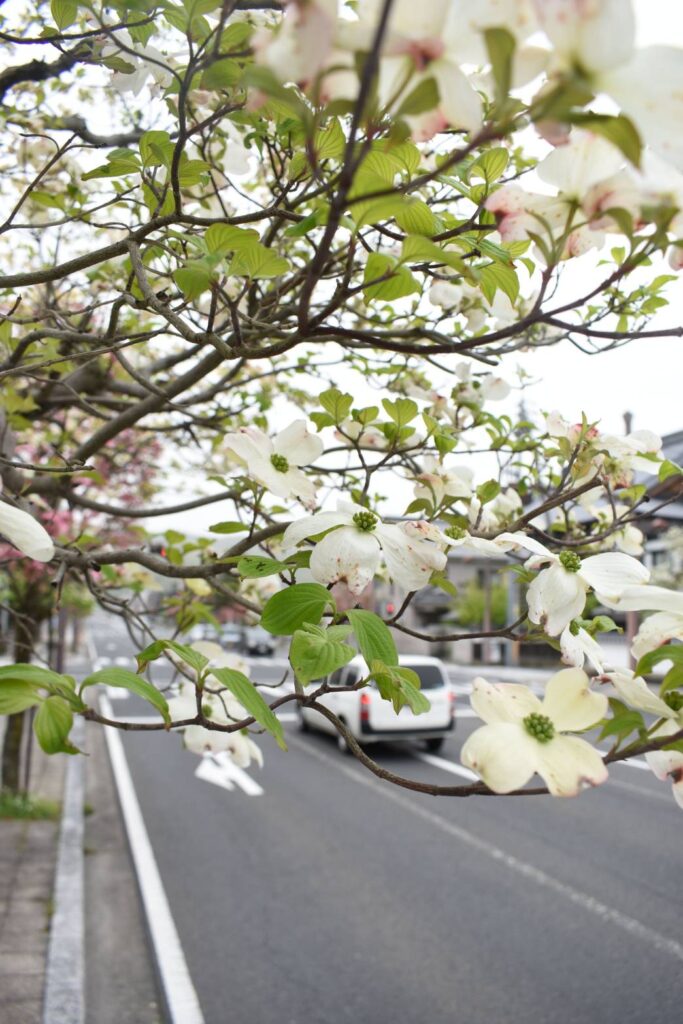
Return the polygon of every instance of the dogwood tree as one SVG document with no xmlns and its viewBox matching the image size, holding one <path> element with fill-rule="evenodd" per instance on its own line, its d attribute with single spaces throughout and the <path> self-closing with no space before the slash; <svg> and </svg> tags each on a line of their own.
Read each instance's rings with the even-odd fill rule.
<svg viewBox="0 0 683 1024">
<path fill-rule="evenodd" d="M 672 47 L 637 48 L 631 0 L 346 0 L 113 0 L 106 5 L 70 0 L 17 3 L 2 7 L 0 37 L 10 59 L 0 77 L 3 128 L 0 303 L 3 397 L 1 533 L 25 558 L 44 562 L 55 580 L 80 579 L 104 605 L 124 616 L 139 643 L 139 673 L 109 667 L 76 682 L 68 676 L 19 664 L 0 668 L 0 710 L 6 714 L 34 706 L 37 737 L 47 752 L 77 752 L 68 737 L 75 716 L 123 729 L 97 712 L 90 687 L 106 682 L 145 697 L 159 714 L 158 729 L 183 731 L 191 751 L 228 750 L 243 766 L 262 755 L 251 734 L 265 732 L 286 745 L 276 708 L 290 702 L 316 708 L 335 724 L 366 768 L 403 787 L 450 796 L 547 792 L 564 797 L 606 780 L 609 763 L 643 751 L 681 799 L 683 736 L 680 649 L 681 596 L 649 585 L 637 520 L 653 484 L 678 473 L 649 430 L 613 437 L 582 415 L 580 395 L 536 424 L 500 411 L 511 390 L 500 359 L 517 350 L 568 343 L 595 354 L 640 337 L 681 337 L 681 327 L 653 324 L 683 263 L 683 51 Z M 521 616 L 496 630 L 448 634 L 446 639 L 496 637 L 550 644 L 565 667 L 551 677 L 542 702 L 522 686 L 475 680 L 472 706 L 486 723 L 468 739 L 461 756 L 483 781 L 463 786 L 436 786 L 397 776 L 376 764 L 323 703 L 329 675 L 361 651 L 368 669 L 354 690 L 375 682 L 396 708 L 425 706 L 416 675 L 399 664 L 396 641 L 403 634 L 436 639 L 406 624 L 414 596 L 426 584 L 449 590 L 448 551 L 458 549 L 505 561 L 527 589 Z M 258 619 L 273 635 L 289 638 L 295 690 L 270 701 L 229 654 L 184 642 L 182 629 L 204 615 L 211 594 Z M 636 671 L 614 671 L 598 639 L 614 623 L 595 604 L 611 608 L 655 610 L 635 639 Z M 146 451 L 153 437 L 158 490 L 109 495 L 102 453 Z M 83 510 L 149 529 L 120 544 L 103 528 L 50 538 L 38 522 L 46 511 Z M 176 582 L 177 630 L 158 637 L 145 609 L 143 572 Z M 153 543 L 153 517 L 184 514 L 215 505 L 217 523 L 208 531 L 166 530 L 162 551 Z M 381 578 L 392 581 L 404 600 L 386 617 L 353 606 Z M 183 680 L 171 702 L 144 677 L 159 656 L 172 659 Z M 655 695 L 642 678 L 660 661 L 674 663 Z M 594 746 L 596 727 L 611 745 L 605 757 Z M 536 772 L 545 784 L 523 788 Z"/>
</svg>

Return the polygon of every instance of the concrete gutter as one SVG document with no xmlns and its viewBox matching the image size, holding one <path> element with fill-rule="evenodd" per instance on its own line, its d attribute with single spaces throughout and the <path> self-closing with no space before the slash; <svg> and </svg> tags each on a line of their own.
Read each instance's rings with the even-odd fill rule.
<svg viewBox="0 0 683 1024">
<path fill-rule="evenodd" d="M 63 806 L 54 889 L 54 912 L 51 922 L 46 968 L 42 1024 L 85 1024 L 84 971 L 84 789 L 85 757 L 77 755 L 69 757 L 66 775 Z M 85 722 L 79 717 L 74 724 L 71 738 L 77 746 L 82 745 L 85 733 Z"/>
</svg>

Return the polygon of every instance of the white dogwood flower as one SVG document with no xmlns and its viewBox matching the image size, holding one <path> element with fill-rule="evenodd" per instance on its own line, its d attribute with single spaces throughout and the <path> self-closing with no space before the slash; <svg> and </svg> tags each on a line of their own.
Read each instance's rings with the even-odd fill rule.
<svg viewBox="0 0 683 1024">
<path fill-rule="evenodd" d="M 651 692 L 644 678 L 635 675 L 633 671 L 624 668 L 604 673 L 603 679 L 610 682 L 614 687 L 619 697 L 628 705 L 640 711 L 668 719 L 677 719 L 677 713 L 659 697 Z"/>
<path fill-rule="evenodd" d="M 160 89 L 166 89 L 173 81 L 173 73 L 167 65 L 167 58 L 153 46 L 144 46 L 133 41 L 129 33 L 123 29 L 111 33 L 107 42 L 102 49 L 102 59 L 116 56 L 132 67 L 131 71 L 117 70 L 113 73 L 111 83 L 119 93 L 131 92 L 137 96 L 146 84 L 149 77 L 153 78 L 155 85 Z"/>
<path fill-rule="evenodd" d="M 634 658 L 639 659 L 651 651 L 674 639 L 683 640 L 683 593 L 656 586 L 635 586 L 626 587 L 615 599 L 605 602 L 608 607 L 625 612 L 632 611 L 653 611 L 657 614 L 650 615 L 643 621 L 634 639 L 631 651 Z"/>
<path fill-rule="evenodd" d="M 398 585 L 409 591 L 417 590 L 426 584 L 433 572 L 442 570 L 446 564 L 444 549 L 449 543 L 448 537 L 432 524 L 422 521 L 393 524 L 383 523 L 378 516 L 359 505 L 339 501 L 337 511 L 321 512 L 292 523 L 286 528 L 282 541 L 283 558 L 291 554 L 303 540 L 325 533 L 324 537 L 315 544 L 310 561 L 310 570 L 314 579 L 325 585 L 344 581 L 352 593 L 359 595 L 373 579 L 383 556 L 390 576 Z"/>
<path fill-rule="evenodd" d="M 499 539 L 513 541 L 533 553 L 525 564 L 528 569 L 542 569 L 529 586 L 527 594 L 528 613 L 531 621 L 542 626 L 549 636 L 558 636 L 576 618 L 583 612 L 588 592 L 591 588 L 602 604 L 617 597 L 629 585 L 647 582 L 650 572 L 637 560 L 621 552 L 605 553 L 582 558 L 574 552 L 565 550 L 556 555 L 542 544 L 522 534 L 502 534 Z"/>
<path fill-rule="evenodd" d="M 298 420 L 272 438 L 256 427 L 244 427 L 235 432 L 226 434 L 224 439 L 226 446 L 240 464 L 246 467 L 246 474 L 280 498 L 296 498 L 309 508 L 315 507 L 316 489 L 313 483 L 300 468 L 312 462 L 322 454 L 324 446 L 321 439 L 308 431 L 305 421 Z"/>
<path fill-rule="evenodd" d="M 54 556 L 55 550 L 53 542 L 46 530 L 33 516 L 3 501 L 0 505 L 0 533 L 14 547 L 30 558 L 43 562 L 49 562 Z"/>
<path fill-rule="evenodd" d="M 536 772 L 540 775 L 553 796 L 572 796 L 577 794 L 585 783 L 597 785 L 605 781 L 608 773 L 600 754 L 583 739 L 563 734 L 590 728 L 605 716 L 608 706 L 607 697 L 590 690 L 588 678 L 582 670 L 572 668 L 559 671 L 547 682 L 543 702 L 526 686 L 518 684 L 491 684 L 482 678 L 474 679 L 471 707 L 486 724 L 470 735 L 462 748 L 461 760 L 464 765 L 477 773 L 492 791 L 505 794 L 523 787 Z"/>
<path fill-rule="evenodd" d="M 435 507 L 439 507 L 446 497 L 453 499 L 466 499 L 471 496 L 474 476 L 472 468 L 460 466 L 449 469 L 433 456 L 428 456 L 423 461 L 423 472 L 417 476 L 414 492 L 416 498 L 426 500 Z"/>
<path fill-rule="evenodd" d="M 585 661 L 589 661 L 597 673 L 602 673 L 604 669 L 602 659 L 602 650 L 598 642 L 582 627 L 577 627 L 573 621 L 561 631 L 560 638 L 560 646 L 563 664 L 579 668 L 583 668 Z"/>
<path fill-rule="evenodd" d="M 671 780 L 672 785 L 672 793 L 678 806 L 683 810 L 683 752 L 675 750 L 662 750 L 646 753 L 645 758 L 649 766 L 657 778 L 663 781 Z M 676 721 L 670 720 L 658 727 L 651 735 L 655 738 L 677 734 L 683 727 L 680 714 Z"/>
</svg>

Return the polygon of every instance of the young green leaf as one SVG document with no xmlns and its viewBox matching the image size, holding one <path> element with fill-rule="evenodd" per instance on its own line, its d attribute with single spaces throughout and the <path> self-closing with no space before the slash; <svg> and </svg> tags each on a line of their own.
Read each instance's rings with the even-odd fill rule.
<svg viewBox="0 0 683 1024">
<path fill-rule="evenodd" d="M 81 685 L 81 691 L 89 686 L 100 684 L 124 689 L 144 699 L 158 710 L 166 723 L 170 724 L 170 718 L 167 701 L 157 688 L 140 676 L 124 668 L 110 666 L 97 671 L 85 678 Z"/>
<path fill-rule="evenodd" d="M 259 724 L 274 736 L 281 749 L 287 750 L 282 724 L 250 680 L 244 675 L 238 671 L 226 668 L 216 668 L 211 670 L 211 674 L 226 688 L 232 693 L 245 709 L 249 716 L 253 717 Z"/>
<path fill-rule="evenodd" d="M 387 666 L 398 666 L 398 656 L 393 637 L 390 630 L 382 619 L 372 611 L 360 609 L 350 609 L 347 614 L 360 650 L 367 664 L 371 665 L 374 661 L 380 661 Z"/>
<path fill-rule="evenodd" d="M 51 754 L 62 752 L 72 754 L 77 754 L 81 752 L 68 740 L 69 733 L 73 724 L 73 714 L 69 705 L 65 700 L 57 696 L 50 696 L 42 703 L 37 712 L 34 721 L 34 732 L 41 747 L 46 753 Z"/>
<path fill-rule="evenodd" d="M 299 681 L 304 685 L 314 680 L 321 679 L 347 664 L 355 655 L 355 650 L 336 636 L 333 631 L 340 627 L 332 627 L 328 630 L 322 630 L 316 627 L 315 631 L 304 629 L 296 630 L 293 635 L 289 655 L 290 663 Z"/>
<path fill-rule="evenodd" d="M 265 604 L 261 619 L 261 625 L 273 635 L 291 635 L 305 623 L 318 624 L 328 604 L 333 604 L 333 598 L 325 587 L 317 583 L 304 583 L 291 586 L 274 594 Z"/>
</svg>

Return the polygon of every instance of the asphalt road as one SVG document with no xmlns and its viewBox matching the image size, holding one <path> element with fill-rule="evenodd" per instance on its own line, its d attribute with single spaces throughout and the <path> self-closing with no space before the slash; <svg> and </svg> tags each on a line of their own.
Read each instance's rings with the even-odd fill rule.
<svg viewBox="0 0 683 1024">
<path fill-rule="evenodd" d="M 422 797 L 377 781 L 353 759 L 338 753 L 333 740 L 320 734 L 302 735 L 287 721 L 288 754 L 263 736 L 264 769 L 248 772 L 263 792 L 251 797 L 238 783 L 230 790 L 196 777 L 199 760 L 183 750 L 179 736 L 125 733 L 124 749 L 183 949 L 207 1024 L 411 1024 L 424 1021 L 430 1024 L 665 1024 L 680 1019 L 683 991 L 681 863 L 683 820 L 666 787 L 638 767 L 615 766 L 605 787 L 562 802 L 548 797 L 451 799 Z M 426 764 L 415 745 L 375 747 L 377 759 L 403 775 L 448 784 L 459 780 L 446 769 L 458 765 L 458 748 L 476 722 L 464 716 L 439 759 Z M 117 623 L 99 621 L 93 633 L 99 657 L 122 663 L 133 649 Z M 120 700 L 112 704 L 118 717 L 143 712 L 141 702 Z M 260 666 L 271 682 L 277 677 L 273 665 Z"/>
</svg>

